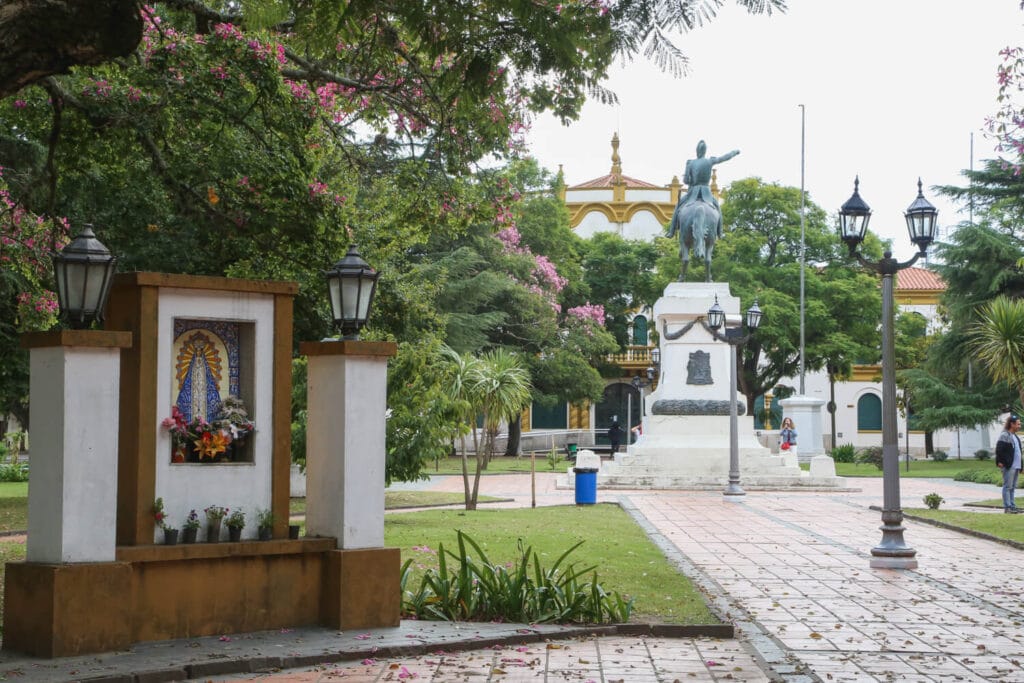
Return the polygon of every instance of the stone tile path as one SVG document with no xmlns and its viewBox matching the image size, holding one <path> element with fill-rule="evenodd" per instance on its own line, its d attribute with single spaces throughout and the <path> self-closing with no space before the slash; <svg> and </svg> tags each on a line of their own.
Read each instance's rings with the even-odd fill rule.
<svg viewBox="0 0 1024 683">
<path fill-rule="evenodd" d="M 917 550 L 920 568 L 913 571 L 875 570 L 869 567 L 870 549 L 881 540 L 880 526 L 881 479 L 858 479 L 849 492 L 751 491 L 738 502 L 725 500 L 719 493 L 666 491 L 598 492 L 599 501 L 616 500 L 631 512 L 669 556 L 702 587 L 718 610 L 737 625 L 737 640 L 605 637 L 350 665 L 227 680 L 325 681 L 330 680 L 521 681 L 854 681 L 1024 681 L 1024 553 L 1014 547 L 907 520 L 906 542 Z M 902 478 L 903 506 L 916 507 L 925 493 L 937 492 L 946 499 L 945 508 L 999 495 L 996 487 L 954 482 Z M 498 506 L 522 506 L 531 504 L 529 475 L 508 475 L 483 478 L 482 493 L 514 499 Z M 572 504 L 572 491 L 557 490 L 551 473 L 538 474 L 537 505 Z M 436 478 L 428 485 L 432 490 L 461 491 L 460 478 Z"/>
</svg>

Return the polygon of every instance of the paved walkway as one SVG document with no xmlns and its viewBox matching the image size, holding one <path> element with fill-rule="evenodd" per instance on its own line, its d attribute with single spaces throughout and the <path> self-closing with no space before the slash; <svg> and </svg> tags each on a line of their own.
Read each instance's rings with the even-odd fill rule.
<svg viewBox="0 0 1024 683">
<path fill-rule="evenodd" d="M 1017 548 L 908 520 L 906 541 L 917 550 L 920 568 L 914 571 L 870 570 L 870 549 L 881 539 L 879 511 L 870 509 L 882 501 L 881 479 L 861 479 L 850 492 L 752 492 L 736 503 L 714 492 L 598 491 L 598 501 L 618 500 L 708 596 L 717 609 L 737 627 L 736 639 L 678 638 L 558 631 L 501 625 L 456 625 L 403 622 L 402 628 L 357 634 L 316 631 L 259 635 L 226 643 L 211 638 L 136 647 L 129 656 L 188 646 L 206 662 L 247 660 L 251 669 L 285 667 L 270 673 L 217 675 L 217 667 L 188 669 L 197 681 L 623 681 L 627 683 L 655 681 L 1024 681 L 1024 555 Z M 945 508 L 999 495 L 996 487 L 939 480 L 902 479 L 903 505 L 917 507 L 925 493 L 937 492 L 946 499 Z M 485 476 L 480 493 L 514 499 L 498 505 L 531 505 L 529 475 Z M 572 504 L 573 492 L 555 489 L 553 474 L 538 475 L 537 505 Z M 459 477 L 434 478 L 426 487 L 435 490 L 462 490 Z M 340 652 L 361 643 L 367 656 L 352 662 L 337 662 Z M 402 642 L 430 645 L 429 654 L 393 646 Z M 35 671 L 23 670 L 17 680 L 30 680 Z M 96 676 L 100 658 L 90 658 Z M 240 671 L 238 662 L 220 671 Z M 1024 515 L 1010 518 L 1024 526 Z M 154 676 L 135 680 L 173 680 Z M 0 658 L 0 675 L 8 663 Z"/>
</svg>

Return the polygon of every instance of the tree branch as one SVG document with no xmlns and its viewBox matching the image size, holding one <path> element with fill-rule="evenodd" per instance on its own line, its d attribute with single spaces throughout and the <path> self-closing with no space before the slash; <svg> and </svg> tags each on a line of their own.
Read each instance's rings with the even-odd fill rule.
<svg viewBox="0 0 1024 683">
<path fill-rule="evenodd" d="M 8 96 L 51 75 L 66 73 L 74 66 L 100 64 L 131 53 L 140 42 L 142 35 L 142 21 L 138 0 L 8 0 L 0 4 L 0 98 Z"/>
</svg>

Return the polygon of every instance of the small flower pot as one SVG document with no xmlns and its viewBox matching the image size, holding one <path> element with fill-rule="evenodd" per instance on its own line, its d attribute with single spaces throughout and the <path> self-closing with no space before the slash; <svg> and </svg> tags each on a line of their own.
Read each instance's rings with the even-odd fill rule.
<svg viewBox="0 0 1024 683">
<path fill-rule="evenodd" d="M 164 529 L 164 545 L 175 545 L 178 543 L 179 531 L 178 529 Z"/>
<path fill-rule="evenodd" d="M 258 531 L 258 536 L 259 540 L 264 541 L 270 541 L 273 537 L 273 531 L 272 527 L 260 527 Z"/>
<path fill-rule="evenodd" d="M 240 542 L 241 538 L 242 527 L 228 527 L 229 539 L 230 542 Z"/>
<path fill-rule="evenodd" d="M 181 538 L 182 544 L 193 544 L 196 542 L 198 534 L 198 528 L 186 528 L 182 530 Z"/>
<path fill-rule="evenodd" d="M 206 536 L 206 542 L 211 543 L 216 543 L 220 541 L 221 520 L 208 522 Z"/>
<path fill-rule="evenodd" d="M 289 525 L 289 539 L 299 539 L 300 525 Z"/>
</svg>

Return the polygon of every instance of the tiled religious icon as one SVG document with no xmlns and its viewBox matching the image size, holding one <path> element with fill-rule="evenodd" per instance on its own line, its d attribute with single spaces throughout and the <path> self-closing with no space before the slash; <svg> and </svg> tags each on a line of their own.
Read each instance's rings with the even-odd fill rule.
<svg viewBox="0 0 1024 683">
<path fill-rule="evenodd" d="M 227 321 L 174 319 L 172 390 L 172 416 L 163 422 L 171 433 L 173 443 L 172 462 L 226 462 L 246 459 L 242 446 L 246 437 L 254 428 L 240 398 L 240 324 Z"/>
</svg>

